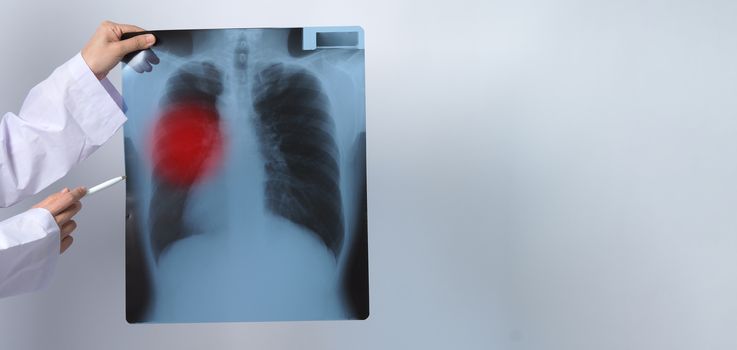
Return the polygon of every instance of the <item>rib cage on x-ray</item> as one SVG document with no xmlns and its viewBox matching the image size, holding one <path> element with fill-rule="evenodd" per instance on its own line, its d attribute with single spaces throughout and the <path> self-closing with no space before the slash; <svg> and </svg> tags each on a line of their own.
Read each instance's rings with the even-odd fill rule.
<svg viewBox="0 0 737 350">
<path fill-rule="evenodd" d="M 338 149 L 334 139 L 334 123 L 328 111 L 329 100 L 323 92 L 318 78 L 305 69 L 298 66 L 275 63 L 261 70 L 253 83 L 254 108 L 256 115 L 255 122 L 265 163 L 266 180 L 265 189 L 267 207 L 273 212 L 309 229 L 319 236 L 333 253 L 338 255 L 344 236 L 341 200 L 339 184 Z M 215 106 L 223 89 L 222 72 L 212 62 L 189 62 L 175 72 L 167 82 L 166 92 L 161 101 L 162 106 L 187 100 Z M 187 229 L 181 221 L 188 197 L 189 187 L 175 186 L 154 180 L 155 188 L 152 200 L 156 205 L 151 209 L 152 229 L 156 234 L 150 237 L 155 258 L 171 243 L 177 239 L 186 236 Z M 236 69 L 246 69 L 248 47 L 239 43 L 236 52 Z"/>
<path fill-rule="evenodd" d="M 180 238 L 187 236 L 188 229 L 182 220 L 188 200 L 189 186 L 177 186 L 160 180 L 154 175 L 154 190 L 152 201 L 155 205 L 150 208 L 151 232 L 157 233 L 151 235 L 151 243 L 153 255 L 157 259 L 162 251 L 170 244 Z M 211 62 L 203 61 L 201 62 L 189 62 L 178 69 L 167 81 L 165 93 L 161 100 L 161 105 L 164 109 L 169 105 L 185 101 L 198 103 L 211 106 L 215 111 L 218 97 L 223 91 L 222 72 Z M 155 173 L 160 164 L 153 164 Z"/>
<path fill-rule="evenodd" d="M 267 183 L 265 188 L 267 204 L 271 211 L 315 232 L 336 255 L 340 250 L 343 237 L 342 209 L 339 185 L 338 150 L 333 134 L 335 125 L 327 110 L 329 102 L 317 78 L 308 71 L 299 67 L 278 63 L 266 67 L 258 73 L 253 87 L 254 107 L 257 114 L 256 122 L 266 164 Z"/>
<path fill-rule="evenodd" d="M 336 269 L 338 295 L 343 294 L 344 316 L 336 318 L 364 318 L 368 316 L 368 285 L 366 245 L 365 131 L 359 129 L 353 139 L 338 140 L 335 118 L 335 102 L 325 88 L 324 73 L 317 72 L 308 64 L 318 51 L 303 51 L 298 46 L 303 29 L 287 30 L 288 36 L 281 29 L 265 29 L 264 35 L 278 34 L 273 38 L 284 38 L 282 42 L 261 38 L 258 46 L 252 46 L 245 31 L 231 42 L 230 55 L 218 49 L 210 56 L 197 54 L 210 42 L 197 41 L 205 31 L 168 31 L 156 32 L 160 53 L 168 54 L 170 66 L 173 57 L 177 63 L 167 76 L 158 99 L 158 110 L 183 102 L 195 102 L 215 111 L 218 119 L 237 118 L 247 123 L 218 123 L 226 134 L 239 134 L 232 127 L 252 128 L 262 161 L 263 179 L 262 188 L 264 209 L 304 229 L 290 233 L 296 235 L 313 234 L 333 256 L 333 264 L 343 264 Z M 175 243 L 193 235 L 208 236 L 208 228 L 192 228 L 193 219 L 185 220 L 192 205 L 198 202 L 197 183 L 172 183 L 161 176 L 161 165 L 153 162 L 148 187 L 135 185 L 140 194 L 150 190 L 150 200 L 145 204 L 129 190 L 127 232 L 127 317 L 130 322 L 145 322 L 152 307 L 163 300 L 151 297 L 159 279 L 156 271 L 159 260 Z M 127 170 L 141 162 L 145 156 L 129 156 L 145 149 L 145 145 L 133 143 L 126 133 Z M 137 219 L 132 206 L 147 208 L 147 215 Z M 152 261 L 137 251 L 148 250 Z M 131 188 L 141 180 L 134 177 L 130 179 Z M 324 318 L 319 315 L 295 316 L 288 317 Z M 151 67 L 138 70 L 131 61 L 131 66 L 138 71 L 148 71 Z M 350 58 L 352 53 L 333 55 Z M 347 183 L 343 176 L 351 176 Z"/>
</svg>

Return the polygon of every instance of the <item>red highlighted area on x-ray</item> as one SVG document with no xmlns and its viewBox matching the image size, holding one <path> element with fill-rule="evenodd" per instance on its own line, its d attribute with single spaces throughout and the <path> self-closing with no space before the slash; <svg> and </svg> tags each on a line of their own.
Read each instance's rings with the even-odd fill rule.
<svg viewBox="0 0 737 350">
<path fill-rule="evenodd" d="M 197 102 L 181 102 L 169 106 L 158 120 L 151 135 L 151 157 L 155 173 L 163 180 L 179 186 L 189 186 L 215 172 L 217 168 L 221 165 L 224 142 L 217 111 L 213 106 Z"/>
</svg>

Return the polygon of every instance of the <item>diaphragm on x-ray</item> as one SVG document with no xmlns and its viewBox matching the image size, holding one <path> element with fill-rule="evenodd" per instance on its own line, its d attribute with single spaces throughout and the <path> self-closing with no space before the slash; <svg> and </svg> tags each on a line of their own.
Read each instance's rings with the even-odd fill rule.
<svg viewBox="0 0 737 350">
<path fill-rule="evenodd" d="M 125 58 L 123 69 L 123 91 L 127 118 L 124 131 L 127 184 L 126 225 L 126 318 L 132 323 L 319 320 L 362 319 L 369 317 L 368 274 L 364 60 L 364 34 L 360 27 L 318 27 L 313 28 L 181 30 L 153 31 L 158 43 L 150 49 Z"/>
</svg>

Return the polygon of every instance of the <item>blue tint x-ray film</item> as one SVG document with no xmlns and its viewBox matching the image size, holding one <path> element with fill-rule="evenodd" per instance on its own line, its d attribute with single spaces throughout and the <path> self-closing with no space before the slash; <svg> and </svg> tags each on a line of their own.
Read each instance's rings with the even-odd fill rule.
<svg viewBox="0 0 737 350">
<path fill-rule="evenodd" d="M 124 131 L 127 182 L 126 229 L 126 315 L 129 323 L 364 319 L 368 317 L 368 279 L 364 63 L 364 35 L 360 27 L 318 27 L 310 28 L 182 30 L 154 31 L 156 46 L 126 58 L 122 73 L 127 120 Z"/>
</svg>

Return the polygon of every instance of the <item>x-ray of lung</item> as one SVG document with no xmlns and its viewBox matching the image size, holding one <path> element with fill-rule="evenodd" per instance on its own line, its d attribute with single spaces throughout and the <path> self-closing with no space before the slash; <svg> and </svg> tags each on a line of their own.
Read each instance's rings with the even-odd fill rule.
<svg viewBox="0 0 737 350">
<path fill-rule="evenodd" d="M 369 315 L 367 225 L 364 55 L 363 31 L 358 27 L 317 27 L 311 28 L 180 30 L 154 31 L 156 46 L 124 58 L 123 89 L 127 120 L 124 130 L 127 187 L 126 210 L 126 318 L 133 323 L 319 320 L 364 319 Z"/>
</svg>

